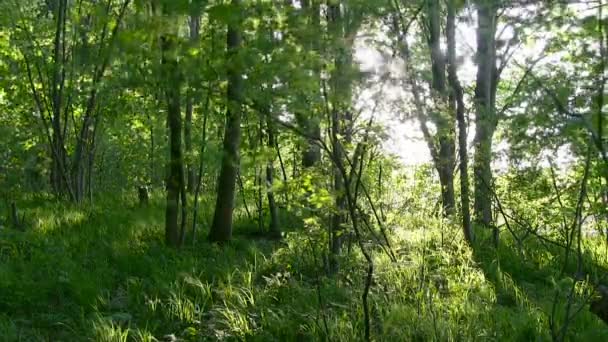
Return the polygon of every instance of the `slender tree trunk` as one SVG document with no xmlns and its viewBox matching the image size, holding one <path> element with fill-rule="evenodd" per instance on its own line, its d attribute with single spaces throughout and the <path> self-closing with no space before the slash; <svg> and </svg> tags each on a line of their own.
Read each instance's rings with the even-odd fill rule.
<svg viewBox="0 0 608 342">
<path fill-rule="evenodd" d="M 180 104 L 180 79 L 177 61 L 172 55 L 172 49 L 174 49 L 173 36 L 162 36 L 161 41 L 163 75 L 166 82 L 166 87 L 165 91 L 167 102 L 167 120 L 169 131 L 169 149 L 170 153 L 166 189 L 167 189 L 165 223 L 165 240 L 167 245 L 174 247 L 179 247 L 181 238 L 178 225 L 180 193 L 183 188 L 183 171 L 182 140 L 182 124 Z"/>
<path fill-rule="evenodd" d="M 89 144 L 87 146 L 87 174 L 85 183 L 87 187 L 87 193 L 89 197 L 89 203 L 93 205 L 93 176 L 97 146 L 97 134 L 99 126 L 99 115 L 96 116 L 93 127 Z"/>
<path fill-rule="evenodd" d="M 72 162 L 73 197 L 72 200 L 77 203 L 80 203 L 84 200 L 86 187 L 86 182 L 85 173 L 86 169 L 85 160 L 85 151 L 90 148 L 92 148 L 92 143 L 90 135 L 93 129 L 94 123 L 90 113 L 87 113 L 84 118 L 83 125 L 80 131 L 76 144 L 74 156 Z"/>
<path fill-rule="evenodd" d="M 332 99 L 331 97 L 330 128 L 332 151 L 334 163 L 333 168 L 333 189 L 335 196 L 335 211 L 332 215 L 329 227 L 329 250 L 330 254 L 329 273 L 336 273 L 339 268 L 338 257 L 341 251 L 344 219 L 344 194 L 345 184 L 337 164 L 342 162 L 343 157 L 342 152 L 342 147 L 338 139 L 341 131 L 339 116 L 339 104 L 342 99 L 338 96 L 338 90 L 341 85 L 340 72 L 341 74 L 340 52 L 338 47 L 333 49 L 335 69 L 332 75 L 331 83 Z M 340 2 L 333 2 L 328 4 L 328 28 L 330 36 L 338 42 L 342 35 L 340 24 L 341 19 L 340 6 Z"/>
<path fill-rule="evenodd" d="M 192 126 L 193 104 L 193 97 L 192 90 L 190 90 L 186 102 L 185 125 L 184 130 L 185 152 L 188 157 L 192 152 Z M 200 16 L 196 15 L 192 15 L 189 22 L 190 38 L 191 42 L 194 43 L 198 40 L 200 27 Z M 195 172 L 194 167 L 190 161 L 189 157 L 186 164 L 187 176 L 187 188 L 189 193 L 194 193 L 195 189 Z"/>
<path fill-rule="evenodd" d="M 352 178 L 346 171 L 342 158 L 332 160 L 335 168 L 341 177 L 343 185 L 345 191 L 344 196 L 346 200 L 346 212 L 345 216 L 350 216 L 353 230 L 359 247 L 367 263 L 367 270 L 365 278 L 365 286 L 361 297 L 364 320 L 364 341 L 371 341 L 371 324 L 370 311 L 368 299 L 373 279 L 374 263 L 371 254 L 365 247 L 358 223 L 357 207 L 356 196 L 353 192 L 352 187 Z M 361 174 L 360 171 L 357 175 L 356 185 L 354 191 L 356 193 L 361 180 Z M 342 148 L 340 141 L 334 140 L 335 144 L 340 145 L 338 148 Z M 350 167 L 356 167 L 355 164 Z"/>
<path fill-rule="evenodd" d="M 55 16 L 56 18 L 56 28 L 54 41 L 53 60 L 53 73 L 51 94 L 52 104 L 52 129 L 51 158 L 52 162 L 51 177 L 51 184 L 55 194 L 61 196 L 65 194 L 68 189 L 67 157 L 61 119 L 61 111 L 63 99 L 65 56 L 64 58 L 65 44 L 65 30 L 67 11 L 67 0 L 58 0 Z"/>
<path fill-rule="evenodd" d="M 267 195 L 269 206 L 270 218 L 270 222 L 269 231 L 271 236 L 277 238 L 281 238 L 281 233 L 279 221 L 278 210 L 275 200 L 274 193 L 273 185 L 274 181 L 274 162 L 271 158 L 267 163 L 266 170 L 266 177 Z M 266 115 L 267 117 L 268 142 L 268 146 L 271 150 L 275 145 L 274 129 L 270 115 L 269 111 Z"/>
<path fill-rule="evenodd" d="M 54 193 L 59 196 L 63 196 L 67 191 L 67 185 L 65 167 L 66 169 L 67 159 L 63 139 L 60 133 L 60 129 L 53 127 L 53 138 L 51 146 L 51 155 L 52 163 L 50 176 L 51 178 L 51 185 Z M 53 121 L 59 122 L 59 119 L 53 119 Z"/>
<path fill-rule="evenodd" d="M 148 181 L 150 185 L 154 185 L 156 180 L 155 173 L 155 157 L 154 159 L 155 151 L 155 137 L 154 122 L 151 115 L 147 113 L 148 122 L 149 126 L 150 141 L 149 158 L 149 162 Z"/>
<path fill-rule="evenodd" d="M 494 106 L 496 83 L 496 58 L 495 53 L 496 6 L 492 1 L 478 0 L 476 3 L 478 15 L 477 44 L 477 62 L 478 66 L 476 82 L 475 97 L 476 114 L 475 121 L 476 126 L 475 141 L 474 173 L 475 185 L 474 194 L 475 202 L 474 209 L 476 221 L 490 227 L 492 220 L 492 203 L 491 188 L 493 183 L 491 167 L 492 155 L 492 140 L 497 121 Z"/>
<path fill-rule="evenodd" d="M 307 169 L 316 165 L 320 162 L 321 156 L 321 152 L 319 146 L 315 144 L 317 143 L 314 141 L 320 139 L 321 133 L 320 127 L 318 123 L 314 123 L 313 120 L 309 120 L 306 124 L 306 131 L 308 132 L 308 136 L 313 138 L 308 138 L 307 142 L 302 158 L 302 166 Z"/>
<path fill-rule="evenodd" d="M 95 149 L 94 147 L 89 150 L 88 155 L 87 176 L 87 191 L 89 198 L 89 203 L 93 205 L 93 177 Z"/>
<path fill-rule="evenodd" d="M 223 242 L 230 240 L 232 235 L 233 215 L 236 179 L 239 167 L 239 154 L 241 134 L 241 108 L 243 81 L 237 63 L 228 63 L 227 116 L 223 147 L 224 152 L 218 182 L 218 191 L 213 221 L 209 235 L 211 241 Z M 232 23 L 228 25 L 227 40 L 227 60 L 234 58 L 241 45 L 240 20 L 239 23 Z M 242 0 L 231 0 L 232 5 L 238 8 Z"/>
<path fill-rule="evenodd" d="M 110 62 L 112 47 L 119 30 L 120 26 L 130 2 L 126 0 L 121 6 L 116 21 L 116 25 L 110 30 L 109 18 L 104 24 L 100 37 L 100 45 L 97 55 L 99 63 L 94 66 L 92 82 L 85 104 L 82 123 L 78 130 L 71 167 L 71 179 L 73 183 L 70 193 L 73 201 L 79 204 L 85 200 L 90 179 L 87 175 L 87 170 L 92 171 L 88 165 L 94 163 L 94 147 L 96 130 L 99 119 L 97 108 L 98 87 Z M 62 107 L 61 98 L 65 82 L 65 66 L 62 66 L 59 72 L 59 82 L 58 99 L 54 101 L 55 113 L 59 113 Z M 66 34 L 67 0 L 62 4 L 63 14 L 62 40 L 61 49 L 62 63 L 67 63 L 65 38 Z M 64 119 L 63 136 L 65 139 L 67 116 L 70 108 L 71 96 L 68 96 L 64 110 Z M 111 5 L 110 1 L 106 7 L 106 14 L 110 15 Z"/>
<path fill-rule="evenodd" d="M 438 157 L 436 161 L 435 166 L 438 172 L 441 185 L 441 191 L 443 211 L 446 216 L 453 214 L 455 200 L 453 180 L 453 174 L 455 159 L 454 135 L 455 135 L 454 119 L 451 114 L 445 113 L 445 105 L 447 102 L 446 75 L 446 59 L 440 45 L 441 31 L 441 8 L 439 0 L 431 0 L 428 2 L 429 20 L 429 46 L 431 51 L 432 73 L 432 88 L 435 93 L 435 107 L 430 116 L 437 128 L 437 139 L 439 143 Z"/>
<path fill-rule="evenodd" d="M 454 155 L 455 151 L 453 138 L 449 138 L 443 139 L 442 137 L 440 144 L 440 160 L 441 164 L 437 166 L 441 185 L 441 195 L 444 215 L 449 216 L 453 214 L 454 210 L 455 197 L 453 181 L 454 183 Z"/>
<path fill-rule="evenodd" d="M 252 220 L 252 216 L 248 206 L 247 201 L 245 194 L 245 191 L 242 178 L 240 172 L 237 172 L 237 184 L 239 188 L 239 192 L 243 195 L 241 197 L 243 204 L 248 220 Z"/>
<path fill-rule="evenodd" d="M 460 161 L 459 166 L 460 175 L 462 222 L 465 239 L 471 244 L 474 239 L 470 215 L 468 167 L 467 126 L 465 119 L 465 106 L 463 98 L 464 93 L 457 75 L 456 54 L 455 27 L 455 21 L 456 13 L 454 0 L 447 0 L 447 20 L 446 29 L 448 56 L 448 80 L 452 89 L 450 104 L 451 112 L 455 112 L 458 125 L 458 134 L 459 156 Z"/>
<path fill-rule="evenodd" d="M 343 242 L 345 217 L 344 213 L 346 201 L 345 195 L 345 184 L 341 174 L 337 167 L 334 167 L 334 173 L 333 177 L 334 187 L 336 212 L 332 214 L 330 229 L 330 250 L 331 254 L 330 273 L 338 272 L 339 266 L 337 257 L 341 254 L 341 249 Z M 337 109 L 333 109 L 331 117 L 331 135 L 333 155 L 333 160 L 343 160 L 342 145 L 339 140 L 340 128 L 339 114 Z"/>
<path fill-rule="evenodd" d="M 287 185 L 287 181 L 288 181 L 285 167 L 278 142 L 276 138 L 275 139 L 275 147 L 277 154 L 277 155 L 279 162 L 280 169 L 283 177 L 283 181 L 284 185 Z M 285 190 L 284 193 L 284 200 L 286 204 L 289 200 L 289 197 L 287 192 Z"/>
<path fill-rule="evenodd" d="M 258 166 L 256 162 L 255 171 L 255 182 L 254 186 L 256 190 L 257 188 L 256 194 L 257 198 L 256 205 L 258 212 L 258 228 L 261 234 L 264 230 L 264 215 L 263 208 L 264 198 L 263 194 L 264 182 L 264 168 L 262 165 Z M 251 146 L 256 150 L 256 144 L 261 149 L 263 149 L 264 141 L 264 122 L 263 117 L 264 113 L 260 113 L 260 119 L 258 133 L 258 141 L 251 144 Z"/>
<path fill-rule="evenodd" d="M 181 219 L 180 228 L 179 245 L 181 246 L 184 244 L 185 240 L 187 220 L 188 207 L 187 209 L 187 193 L 184 168 L 182 163 L 179 171 L 180 181 L 180 188 L 181 210 Z"/>
<path fill-rule="evenodd" d="M 193 101 L 191 95 L 188 95 L 188 98 L 186 100 L 185 121 L 184 130 L 184 135 L 185 153 L 187 157 L 186 168 L 187 190 L 189 193 L 193 193 L 195 189 L 195 180 L 194 167 L 190 161 L 190 157 L 192 152 L 192 123 L 193 105 Z"/>
<path fill-rule="evenodd" d="M 55 30 L 50 68 L 43 73 L 36 64 L 38 83 L 49 86 L 41 92 L 37 91 L 29 59 L 24 52 L 29 83 L 47 136 L 51 160 L 50 181 L 54 193 L 59 196 L 68 195 L 69 199 L 76 202 L 83 202 L 89 188 L 88 184 L 92 178 L 93 152 L 95 118 L 94 114 L 97 87 L 110 58 L 110 49 L 130 0 L 124 1 L 121 7 L 110 37 L 109 35 L 110 19 L 106 21 L 99 38 L 98 58 L 101 63 L 94 66 L 92 83 L 85 107 L 82 124 L 78 125 L 75 119 L 72 125 L 68 125 L 69 114 L 73 114 L 74 83 L 75 74 L 81 69 L 75 66 L 76 62 L 72 53 L 77 40 L 82 40 L 81 44 L 86 45 L 86 29 L 75 28 L 72 41 L 67 41 L 68 21 L 72 1 L 58 0 L 48 9 L 54 13 Z M 72 161 L 68 159 L 68 127 L 77 130 Z M 89 60 L 87 56 L 81 56 L 80 66 L 86 66 Z M 88 28 L 90 23 L 86 17 L 83 24 Z M 109 14 L 112 2 L 108 2 L 106 8 Z"/>
<path fill-rule="evenodd" d="M 204 167 L 204 156 L 206 144 L 207 125 L 207 121 L 209 114 L 209 106 L 211 93 L 209 92 L 206 99 L 204 109 L 203 116 L 202 135 L 202 139 L 200 151 L 200 157 L 198 173 L 198 178 L 196 184 L 196 189 L 194 195 L 193 224 L 192 222 L 192 239 L 193 245 L 196 241 L 196 225 L 197 223 L 199 195 L 201 190 L 203 173 Z"/>
<path fill-rule="evenodd" d="M 302 122 L 304 130 L 308 136 L 303 150 L 302 159 L 302 166 L 305 168 L 310 168 L 318 164 L 321 159 L 321 151 L 316 142 L 321 136 L 320 121 L 314 118 L 314 111 L 313 114 L 303 118 Z M 307 0 L 302 3 L 305 14 L 308 17 L 310 26 L 314 29 L 320 28 L 320 4 L 318 0 Z M 319 51 L 319 43 L 317 39 L 313 39 L 309 41 L 309 48 L 313 51 Z M 319 98 L 319 92 L 316 92 L 310 95 L 317 98 Z M 316 69 L 314 72 L 315 76 L 320 74 L 320 70 Z"/>
<path fill-rule="evenodd" d="M 274 170 L 274 166 L 272 162 L 268 162 L 268 164 L 266 167 L 266 183 L 268 188 L 267 192 L 268 198 L 268 208 L 270 211 L 270 225 L 269 229 L 271 237 L 280 238 L 281 236 L 281 228 L 279 224 L 279 212 L 277 208 L 276 202 L 274 198 L 274 192 L 272 188 L 273 184 Z"/>
<path fill-rule="evenodd" d="M 351 66 L 352 60 L 350 48 L 343 40 L 345 35 L 344 20 L 339 2 L 327 6 L 329 22 L 328 27 L 331 36 L 339 42 L 334 50 L 334 58 L 335 68 L 331 78 L 332 97 L 331 102 L 331 120 L 330 125 L 333 159 L 341 162 L 345 159 L 343 145 L 349 145 L 352 139 L 352 115 L 350 110 L 351 96 L 351 82 L 347 72 Z M 352 185 L 345 183 L 338 166 L 334 165 L 334 187 L 336 211 L 332 216 L 330 228 L 330 251 L 332 255 L 330 267 L 331 273 L 336 272 L 339 268 L 337 256 L 340 255 L 345 235 L 344 226 L 347 220 L 347 206 L 346 189 Z M 344 144 L 340 140 L 342 136 Z"/>
</svg>

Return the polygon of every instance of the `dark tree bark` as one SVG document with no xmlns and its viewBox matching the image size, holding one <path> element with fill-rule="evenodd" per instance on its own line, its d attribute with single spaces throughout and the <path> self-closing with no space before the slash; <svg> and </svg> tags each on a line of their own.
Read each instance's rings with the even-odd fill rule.
<svg viewBox="0 0 608 342">
<path fill-rule="evenodd" d="M 495 37 L 497 7 L 492 1 L 478 0 L 476 4 L 478 15 L 477 42 L 477 61 L 478 67 L 476 80 L 475 99 L 476 115 L 475 119 L 476 129 L 475 138 L 474 175 L 475 183 L 474 196 L 475 202 L 474 207 L 475 219 L 480 223 L 490 227 L 492 221 L 492 197 L 491 193 L 492 181 L 491 163 L 492 159 L 492 141 L 497 122 L 494 105 L 497 79 Z"/>
<path fill-rule="evenodd" d="M 139 205 L 142 206 L 147 206 L 149 202 L 149 191 L 147 186 L 143 186 L 143 185 L 138 187 L 138 193 Z"/>
<path fill-rule="evenodd" d="M 24 230 L 24 220 L 25 216 L 24 215 L 20 217 L 18 211 L 17 206 L 15 202 L 11 202 L 9 212 L 10 212 L 9 217 L 11 225 L 13 229 L 22 230 Z"/>
<path fill-rule="evenodd" d="M 235 184 L 239 166 L 239 154 L 241 135 L 241 111 L 243 82 L 237 61 L 228 64 L 227 111 L 227 117 L 223 147 L 224 152 L 218 182 L 218 191 L 213 221 L 209 235 L 211 241 L 225 242 L 230 240 L 232 235 L 233 215 L 235 196 Z M 228 25 L 227 40 L 227 57 L 229 61 L 235 58 L 237 52 L 241 45 L 240 20 L 239 23 L 232 23 Z M 237 8 L 241 5 L 241 0 L 232 0 L 231 5 Z"/>
<path fill-rule="evenodd" d="M 276 238 L 281 238 L 281 232 L 277 207 L 274 195 L 273 187 L 274 179 L 274 160 L 270 159 L 267 164 L 266 169 L 266 178 L 267 196 L 269 205 L 270 219 L 269 232 L 271 237 Z M 266 112 L 267 143 L 268 149 L 272 149 L 276 146 L 275 133 L 275 129 L 269 109 Z"/>
<path fill-rule="evenodd" d="M 65 147 L 65 140 L 62 127 L 62 112 L 65 78 L 65 56 L 64 58 L 66 40 L 65 33 L 67 10 L 67 0 L 58 0 L 55 8 L 56 28 L 55 33 L 53 55 L 53 71 L 51 95 L 52 105 L 52 112 L 51 125 L 52 129 L 51 156 L 52 163 L 51 174 L 51 183 L 53 190 L 57 195 L 62 196 L 69 192 L 69 182 L 67 166 L 67 155 Z"/>
<path fill-rule="evenodd" d="M 456 56 L 455 25 L 456 9 L 455 0 L 447 0 L 447 24 L 446 24 L 448 72 L 448 80 L 452 90 L 450 102 L 451 112 L 455 112 L 458 125 L 459 162 L 461 197 L 461 205 L 463 230 L 465 238 L 471 244 L 474 239 L 471 223 L 470 213 L 469 192 L 468 165 L 467 132 L 467 124 L 465 120 L 465 106 L 463 98 L 464 93 L 457 75 Z"/>
<path fill-rule="evenodd" d="M 180 194 L 184 186 L 182 144 L 182 122 L 180 104 L 180 78 L 177 60 L 172 55 L 172 51 L 175 47 L 173 41 L 174 37 L 165 35 L 161 39 L 163 77 L 166 85 L 165 93 L 167 102 L 167 120 L 169 131 L 169 147 L 170 153 L 166 188 L 167 192 L 166 199 L 165 230 L 165 240 L 167 245 L 175 247 L 179 247 L 181 240 L 178 224 Z"/>
</svg>

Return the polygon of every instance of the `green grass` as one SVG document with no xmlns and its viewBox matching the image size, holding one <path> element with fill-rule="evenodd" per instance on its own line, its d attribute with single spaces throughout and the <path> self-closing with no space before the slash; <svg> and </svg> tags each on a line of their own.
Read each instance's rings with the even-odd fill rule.
<svg viewBox="0 0 608 342">
<path fill-rule="evenodd" d="M 204 242 L 204 228 L 199 233 L 199 242 L 177 251 L 163 246 L 163 208 L 161 199 L 155 199 L 148 208 L 139 208 L 130 197 L 99 202 L 93 207 L 77 208 L 38 199 L 22 203 L 29 228 L 25 233 L 4 229 L 0 231 L 0 341 L 157 341 L 169 334 L 186 341 L 224 340 L 271 341 L 308 341 L 312 340 L 353 341 L 363 338 L 363 316 L 360 301 L 365 271 L 361 256 L 355 247 L 349 256 L 344 257 L 340 274 L 330 278 L 324 275 L 323 242 L 315 241 L 292 220 L 289 234 L 281 243 L 250 238 L 247 229 L 256 229 L 254 224 L 238 222 L 234 242 L 222 247 Z M 379 341 L 479 341 L 550 341 L 549 318 L 555 287 L 558 264 L 547 253 L 529 253 L 522 259 L 506 238 L 498 251 L 481 247 L 471 250 L 462 240 L 458 229 L 434 219 L 405 215 L 399 230 L 391 233 L 397 261 L 393 262 L 377 248 L 374 253 L 376 270 L 370 298 L 373 338 Z M 608 327 L 586 310 L 582 310 L 570 327 L 568 338 L 577 341 L 608 341 Z"/>
</svg>

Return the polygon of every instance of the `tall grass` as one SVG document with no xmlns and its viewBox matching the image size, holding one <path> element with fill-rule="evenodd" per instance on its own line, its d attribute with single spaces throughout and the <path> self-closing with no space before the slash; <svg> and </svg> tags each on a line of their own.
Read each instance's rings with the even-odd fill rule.
<svg viewBox="0 0 608 342">
<path fill-rule="evenodd" d="M 351 341 L 363 339 L 363 317 L 360 300 L 365 272 L 356 249 L 343 259 L 341 273 L 332 277 L 325 276 L 322 245 L 313 252 L 310 237 L 297 230 L 280 242 L 251 239 L 237 233 L 234 243 L 221 247 L 203 241 L 176 251 L 163 246 L 163 208 L 159 198 L 147 208 L 137 207 L 130 198 L 119 201 L 100 201 L 94 207 L 81 208 L 43 202 L 24 203 L 29 229 L 25 232 L 0 230 L 0 341 L 88 340 L 105 341 L 154 341 L 174 338 L 189 341 L 220 340 L 274 341 L 309 340 Z M 550 279 L 558 269 L 547 253 L 527 253 L 524 260 L 507 238 L 497 251 L 483 247 L 484 232 L 480 232 L 481 245 L 471 250 L 462 240 L 458 228 L 434 218 L 412 215 L 400 218 L 401 227 L 391 234 L 397 258 L 396 263 L 379 249 L 374 249 L 376 270 L 370 296 L 373 336 L 378 341 L 474 340 L 523 341 L 550 339 L 548 323 L 554 286 Z M 574 321 L 568 337 L 574 340 L 608 340 L 608 329 L 594 316 L 584 311 Z M 599 258 L 602 250 L 598 248 L 588 250 Z"/>
</svg>

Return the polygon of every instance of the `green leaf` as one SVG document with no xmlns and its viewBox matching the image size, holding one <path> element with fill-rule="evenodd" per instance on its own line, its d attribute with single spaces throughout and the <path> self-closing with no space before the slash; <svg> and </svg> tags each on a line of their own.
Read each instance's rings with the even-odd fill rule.
<svg viewBox="0 0 608 342">
<path fill-rule="evenodd" d="M 210 20 L 227 24 L 233 23 L 237 21 L 239 17 L 239 11 L 232 6 L 228 4 L 218 4 L 209 8 L 208 13 Z"/>
</svg>

